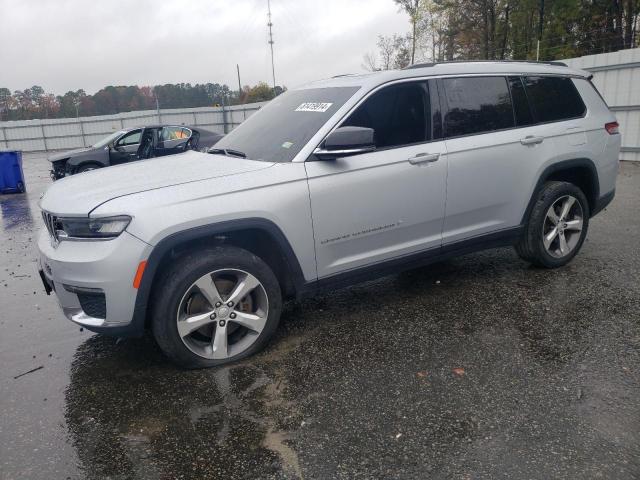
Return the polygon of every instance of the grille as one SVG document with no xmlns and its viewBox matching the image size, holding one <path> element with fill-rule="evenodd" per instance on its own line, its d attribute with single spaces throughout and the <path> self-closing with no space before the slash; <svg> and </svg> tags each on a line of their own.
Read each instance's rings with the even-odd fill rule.
<svg viewBox="0 0 640 480">
<path fill-rule="evenodd" d="M 57 217 L 52 215 L 47 212 L 43 211 L 42 215 L 44 223 L 51 237 L 58 241 L 58 221 Z"/>
<path fill-rule="evenodd" d="M 106 302 L 104 293 L 78 293 L 77 295 L 81 306 L 84 312 L 89 316 L 95 318 L 102 319 L 106 319 Z"/>
</svg>

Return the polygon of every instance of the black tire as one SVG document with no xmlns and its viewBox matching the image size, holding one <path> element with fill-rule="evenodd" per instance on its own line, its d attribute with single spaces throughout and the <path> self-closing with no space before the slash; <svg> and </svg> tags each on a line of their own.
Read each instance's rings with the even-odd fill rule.
<svg viewBox="0 0 640 480">
<path fill-rule="evenodd" d="M 166 356 L 179 365 L 186 368 L 206 368 L 230 363 L 252 355 L 263 348 L 276 330 L 278 325 L 282 308 L 282 297 L 279 282 L 269 266 L 260 258 L 248 251 L 232 246 L 217 246 L 190 253 L 176 259 L 168 269 L 162 272 L 162 282 L 155 288 L 151 299 L 152 303 L 151 315 L 153 334 L 159 346 Z M 266 324 L 254 343 L 245 350 L 229 358 L 214 360 L 197 355 L 186 346 L 178 333 L 177 314 L 182 298 L 193 283 L 203 275 L 221 269 L 239 269 L 249 273 L 258 279 L 266 292 L 269 306 Z"/>
<path fill-rule="evenodd" d="M 75 172 L 76 174 L 98 169 L 103 168 L 103 166 L 99 164 L 95 163 L 86 163 L 80 165 Z"/>
<path fill-rule="evenodd" d="M 24 193 L 25 191 L 25 187 L 23 182 L 18 182 L 17 187 L 17 191 L 20 193 Z"/>
<path fill-rule="evenodd" d="M 540 267 L 549 268 L 561 267 L 571 261 L 581 248 L 587 234 L 590 212 L 588 202 L 582 190 L 575 185 L 567 182 L 557 181 L 551 181 L 544 184 L 538 194 L 526 224 L 523 237 L 515 246 L 516 252 L 522 259 Z M 559 258 L 550 254 L 545 247 L 543 241 L 543 231 L 545 219 L 549 208 L 558 200 L 567 195 L 573 196 L 579 203 L 583 213 L 582 228 L 578 242 L 568 254 Z"/>
</svg>

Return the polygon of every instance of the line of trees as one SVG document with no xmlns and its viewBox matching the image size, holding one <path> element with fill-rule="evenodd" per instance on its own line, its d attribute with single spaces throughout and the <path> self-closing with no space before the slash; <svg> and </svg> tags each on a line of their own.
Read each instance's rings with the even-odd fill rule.
<svg viewBox="0 0 640 480">
<path fill-rule="evenodd" d="M 401 68 L 417 61 L 532 59 L 553 60 L 634 48 L 640 45 L 640 0 L 393 0 L 410 17 L 410 32 L 400 35 L 378 37 L 377 52 L 364 54 L 363 66 L 370 70 Z"/>
<path fill-rule="evenodd" d="M 262 81 L 254 86 L 244 86 L 240 92 L 231 90 L 228 86 L 215 83 L 198 84 L 192 85 L 188 83 L 158 85 L 153 87 L 149 86 L 108 86 L 91 95 L 82 90 L 70 91 L 62 95 L 47 93 L 40 85 L 12 92 L 7 88 L 0 87 L 0 120 L 24 120 L 42 118 L 61 118 L 113 114 L 124 112 L 156 109 L 157 105 L 162 109 L 185 108 L 258 102 L 272 99 L 277 94 L 281 93 L 286 88 L 278 86 L 274 89 Z"/>
</svg>

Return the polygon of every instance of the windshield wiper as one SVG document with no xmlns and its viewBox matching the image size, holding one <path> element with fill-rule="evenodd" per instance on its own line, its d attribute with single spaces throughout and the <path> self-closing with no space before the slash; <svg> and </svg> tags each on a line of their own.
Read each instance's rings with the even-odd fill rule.
<svg viewBox="0 0 640 480">
<path fill-rule="evenodd" d="M 212 154 L 222 154 L 226 156 L 229 156 L 243 158 L 247 158 L 246 154 L 237 150 L 220 148 L 210 148 L 207 153 Z"/>
</svg>

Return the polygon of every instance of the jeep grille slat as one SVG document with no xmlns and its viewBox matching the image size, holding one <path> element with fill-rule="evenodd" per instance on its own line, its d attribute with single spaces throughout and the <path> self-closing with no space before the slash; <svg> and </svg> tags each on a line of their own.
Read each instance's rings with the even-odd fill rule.
<svg viewBox="0 0 640 480">
<path fill-rule="evenodd" d="M 58 242 L 58 237 L 56 225 L 57 223 L 57 217 L 52 215 L 47 212 L 43 211 L 42 214 L 43 220 L 50 236 Z"/>
</svg>

